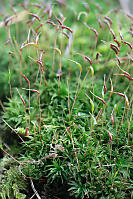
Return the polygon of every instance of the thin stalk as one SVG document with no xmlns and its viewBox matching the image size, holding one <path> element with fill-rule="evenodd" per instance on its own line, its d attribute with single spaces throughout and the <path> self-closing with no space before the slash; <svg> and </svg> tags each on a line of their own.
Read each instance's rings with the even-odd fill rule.
<svg viewBox="0 0 133 199">
<path fill-rule="evenodd" d="M 85 156 L 89 145 L 91 139 L 91 135 L 93 131 L 92 132 L 91 130 L 90 135 L 87 145 L 84 156 Z"/>
<path fill-rule="evenodd" d="M 73 57 L 73 43 L 74 37 L 74 33 L 72 31 L 72 48 L 71 46 L 72 54 L 72 59 Z"/>
<path fill-rule="evenodd" d="M 60 87 L 60 82 L 62 70 L 61 57 L 59 54 L 59 89 Z"/>
<path fill-rule="evenodd" d="M 63 28 L 61 31 L 61 40 L 60 47 L 62 53 L 63 50 Z"/>
<path fill-rule="evenodd" d="M 10 72 L 10 68 L 9 71 L 9 80 L 10 92 L 11 99 L 12 99 L 12 95 L 11 86 L 10 75 L 11 77 Z"/>
<path fill-rule="evenodd" d="M 76 149 L 74 145 L 74 141 L 73 140 L 71 131 L 67 128 L 67 130 L 70 134 L 70 137 L 72 142 L 73 150 L 77 161 L 78 169 L 77 167 L 78 173 L 80 169 L 79 165 L 79 161 L 77 155 L 77 153 L 75 149 Z"/>
<path fill-rule="evenodd" d="M 44 81 L 46 88 L 47 86 L 47 82 L 45 76 L 45 71 L 43 65 L 43 63 L 38 61 L 38 63 L 39 63 L 41 67 L 40 68 L 40 74 L 42 69 L 42 71 L 44 80 Z"/>
<path fill-rule="evenodd" d="M 133 104 L 132 106 L 132 112 L 129 120 L 128 131 L 128 143 L 130 146 L 130 128 L 132 119 L 133 111 Z"/>
<path fill-rule="evenodd" d="M 81 87 L 79 88 L 80 77 L 81 77 L 81 71 L 80 71 L 79 80 L 78 80 L 78 86 L 77 85 L 76 94 L 75 95 L 74 101 L 72 105 L 71 112 L 70 112 L 70 117 L 69 117 L 69 120 L 70 120 L 70 117 L 71 117 L 72 111 L 73 110 L 76 100 L 82 88 L 83 88 L 84 83 L 89 73 L 90 70 L 90 68 L 87 70 L 87 72 L 83 80 Z M 79 89 L 79 90 L 78 90 Z"/>
<path fill-rule="evenodd" d="M 27 126 L 27 122 L 26 111 L 25 102 L 18 89 L 16 88 L 19 95 L 24 106 L 25 115 L 26 123 L 26 128 Z"/>
<path fill-rule="evenodd" d="M 33 191 L 38 199 L 42 199 L 41 198 L 38 193 L 34 186 L 32 179 L 30 177 L 31 186 Z"/>
<path fill-rule="evenodd" d="M 103 104 L 103 112 L 104 122 L 105 120 L 105 110 L 106 106 L 105 108 L 106 104 Z"/>
<path fill-rule="evenodd" d="M 116 111 L 115 112 L 115 119 L 116 131 L 117 142 L 118 144 L 118 140 L 117 127 L 117 122 Z"/>
<path fill-rule="evenodd" d="M 121 122 L 119 130 L 120 131 L 123 123 L 126 110 L 126 102 L 124 108 L 124 109 Z"/>
<path fill-rule="evenodd" d="M 78 83 L 75 95 L 73 104 L 72 105 L 72 106 L 69 117 L 69 122 L 70 120 L 70 116 L 71 118 L 72 111 L 74 107 L 78 94 L 79 85 L 80 83 L 81 71 L 80 72 L 78 80 Z"/>
<path fill-rule="evenodd" d="M 1 147 L 0 149 L 10 157 L 20 165 L 21 164 L 23 163 L 21 163 L 11 155 L 5 150 Z"/>
<path fill-rule="evenodd" d="M 0 101 L 0 105 L 3 111 L 6 112 L 6 110 L 1 100 Z"/>
<path fill-rule="evenodd" d="M 40 98 L 40 93 L 38 94 L 39 96 L 39 107 L 40 117 L 39 130 L 39 134 L 41 130 L 41 111 Z"/>
<path fill-rule="evenodd" d="M 68 90 L 68 104 L 69 116 L 69 122 L 70 120 L 70 103 L 69 90 L 69 80 L 67 80 Z"/>
<path fill-rule="evenodd" d="M 111 144 L 110 155 L 110 160 L 111 160 L 112 148 L 112 142 L 109 144 Z"/>
<path fill-rule="evenodd" d="M 11 127 L 4 119 L 2 119 L 5 124 L 19 137 L 24 144 L 32 150 L 34 151 L 34 149 L 30 147 L 29 146 L 23 139 L 16 130 Z"/>
<path fill-rule="evenodd" d="M 55 53 L 56 49 L 55 51 L 57 39 L 58 31 L 58 29 L 55 29 L 55 35 L 54 46 L 53 57 L 52 70 L 52 74 L 54 74 L 54 70 L 55 60 Z"/>
<path fill-rule="evenodd" d="M 29 84 L 29 127 L 30 125 L 31 118 L 30 109 L 30 82 Z"/>
<path fill-rule="evenodd" d="M 20 85 L 22 88 L 22 50 L 20 50 L 20 55 L 19 53 L 20 57 L 20 61 L 19 65 L 20 75 L 19 82 L 20 80 Z"/>
<path fill-rule="evenodd" d="M 28 83 L 29 89 L 29 127 L 30 125 L 30 119 L 31 121 L 30 114 L 30 82 L 28 78 L 24 75 L 23 76 L 23 77 L 26 81 Z"/>
<path fill-rule="evenodd" d="M 9 79 L 10 92 L 11 100 L 12 98 L 12 92 L 11 89 L 12 91 L 11 87 L 11 83 Z"/>
<path fill-rule="evenodd" d="M 93 104 L 94 102 L 94 87 L 93 76 L 91 78 L 92 82 L 91 80 L 92 84 L 93 94 Z"/>
</svg>

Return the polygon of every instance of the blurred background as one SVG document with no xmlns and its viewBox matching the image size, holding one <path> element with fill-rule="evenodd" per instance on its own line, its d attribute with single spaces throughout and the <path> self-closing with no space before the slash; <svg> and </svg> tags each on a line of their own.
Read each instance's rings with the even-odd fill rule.
<svg viewBox="0 0 133 199">
<path fill-rule="evenodd" d="M 131 13 L 133 13 L 133 0 L 115 0 L 120 2 L 120 7 L 127 13 L 133 14 Z M 0 15 L 4 15 L 5 16 L 6 14 L 6 10 L 8 10 L 4 8 L 7 7 L 7 4 L 11 5 L 10 4 L 22 3 L 26 1 L 14 0 L 15 1 L 9 0 L 3 0 L 5 1 L 0 0 Z M 56 0 L 48 1 L 48 0 L 44 2 L 60 2 L 65 3 L 68 1 L 64 0 Z M 36 1 L 30 0 L 26 0 L 27 4 L 29 2 L 34 2 Z M 80 1 L 83 2 L 82 0 L 77 1 L 80 2 Z M 98 2 L 99 1 L 93 0 L 94 1 Z"/>
</svg>

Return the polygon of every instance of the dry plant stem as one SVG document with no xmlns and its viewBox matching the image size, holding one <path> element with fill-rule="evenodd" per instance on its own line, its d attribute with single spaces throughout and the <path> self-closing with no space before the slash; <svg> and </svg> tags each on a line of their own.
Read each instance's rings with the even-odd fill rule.
<svg viewBox="0 0 133 199">
<path fill-rule="evenodd" d="M 6 113 L 6 110 L 1 100 L 0 101 L 0 105 L 4 113 L 5 111 Z"/>
<path fill-rule="evenodd" d="M 58 31 L 58 30 L 59 29 L 55 28 L 55 37 L 54 44 L 53 57 L 52 70 L 52 74 L 54 74 L 54 70 L 55 60 L 55 53 L 56 49 L 55 51 L 57 39 Z"/>
<path fill-rule="evenodd" d="M 32 199 L 33 199 L 35 195 L 35 193 L 29 198 Z"/>
<path fill-rule="evenodd" d="M 29 146 L 18 133 L 15 129 L 14 129 L 3 119 L 2 119 L 5 124 L 19 137 L 24 144 L 32 150 L 34 151 L 34 149 L 30 147 Z"/>
<path fill-rule="evenodd" d="M 42 199 L 41 198 L 38 193 L 34 186 L 33 181 L 31 179 L 30 177 L 30 179 L 32 190 L 33 190 L 35 194 L 38 199 Z"/>
<path fill-rule="evenodd" d="M 1 147 L 1 150 L 10 157 L 20 165 L 21 163 L 18 161 L 5 150 Z"/>
</svg>

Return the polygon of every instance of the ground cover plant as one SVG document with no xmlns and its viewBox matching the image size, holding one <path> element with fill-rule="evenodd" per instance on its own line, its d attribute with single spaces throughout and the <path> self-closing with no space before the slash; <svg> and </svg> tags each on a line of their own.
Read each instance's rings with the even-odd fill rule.
<svg viewBox="0 0 133 199">
<path fill-rule="evenodd" d="M 0 195 L 2 199 L 11 198 L 95 198 L 107 199 L 114 198 L 133 198 L 133 122 L 132 118 L 133 112 L 133 88 L 132 84 L 133 78 L 132 33 L 132 15 L 124 15 L 123 11 L 119 9 L 118 3 L 109 1 L 98 3 L 98 1 L 86 1 L 82 2 L 78 1 L 58 1 L 50 3 L 38 2 L 35 3 L 31 2 L 20 4 L 16 2 L 9 7 L 11 8 L 10 15 L 0 24 L 2 36 L 3 32 L 7 37 L 3 36 L 4 56 L 0 56 L 3 61 L 1 67 L 6 65 L 1 85 L 3 88 L 1 106 L 3 110 L 2 117 L 2 138 L 0 147 L 4 157 L 1 159 L 0 168 L 1 181 L 0 186 Z M 108 4 L 112 9 L 108 10 Z"/>
</svg>

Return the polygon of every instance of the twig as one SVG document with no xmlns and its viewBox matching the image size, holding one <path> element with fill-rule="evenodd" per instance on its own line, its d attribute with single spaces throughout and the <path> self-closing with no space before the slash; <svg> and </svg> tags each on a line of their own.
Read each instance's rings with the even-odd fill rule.
<svg viewBox="0 0 133 199">
<path fill-rule="evenodd" d="M 35 195 L 34 193 L 30 199 L 32 199 Z"/>
<path fill-rule="evenodd" d="M 25 145 L 29 147 L 28 145 L 24 140 L 15 129 L 14 129 L 3 119 L 2 119 L 5 124 L 17 135 L 18 135 L 18 136 Z M 33 150 L 31 147 L 29 148 Z"/>
<path fill-rule="evenodd" d="M 41 198 L 38 193 L 34 186 L 33 182 L 30 178 L 31 186 L 34 192 L 38 199 L 42 199 Z"/>
<path fill-rule="evenodd" d="M 10 157 L 20 165 L 21 164 L 18 160 L 17 162 L 17 159 L 16 159 L 5 150 L 1 147 L 1 150 Z"/>
</svg>

